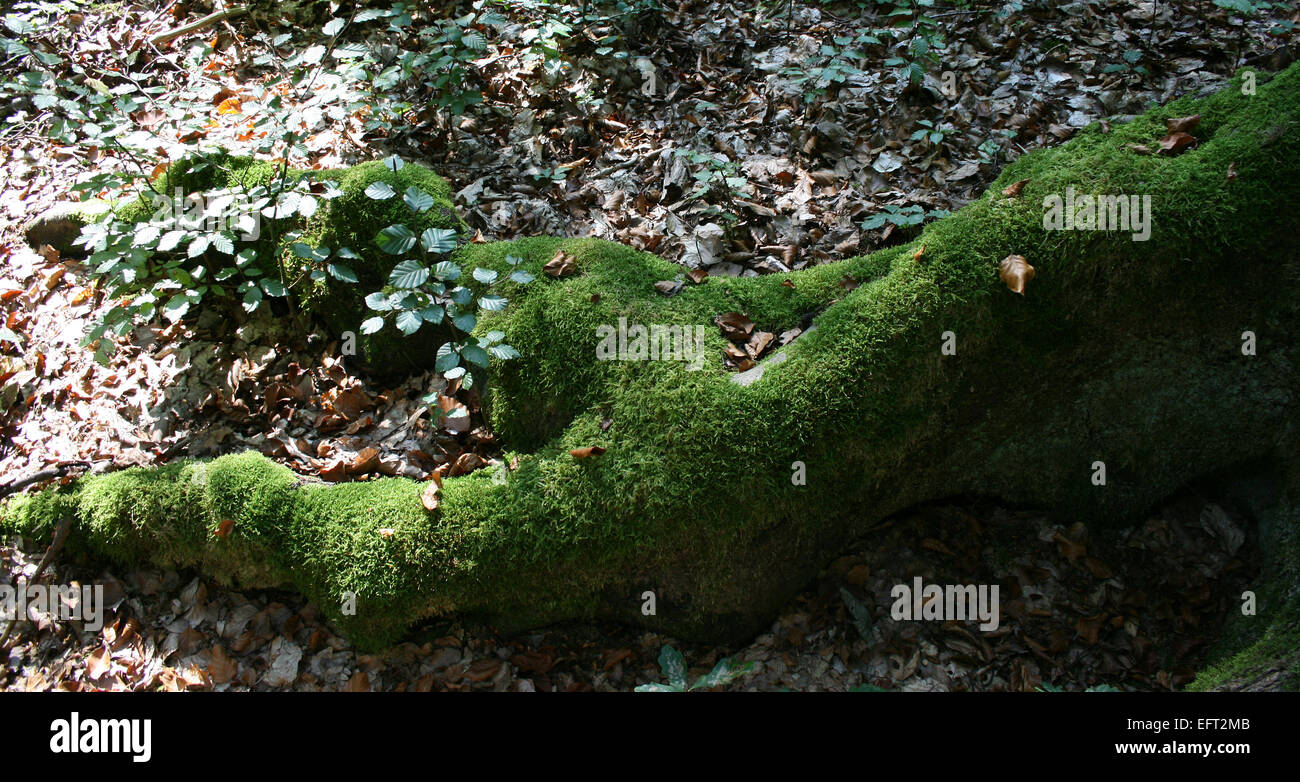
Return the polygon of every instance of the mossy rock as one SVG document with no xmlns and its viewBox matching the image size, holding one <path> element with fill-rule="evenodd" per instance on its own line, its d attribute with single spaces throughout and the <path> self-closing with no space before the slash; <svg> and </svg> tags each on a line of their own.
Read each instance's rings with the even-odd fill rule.
<svg viewBox="0 0 1300 782">
<path fill-rule="evenodd" d="M 984 196 L 903 246 L 782 276 L 708 279 L 667 298 L 653 288 L 681 268 L 646 253 L 602 241 L 542 238 L 462 247 L 460 264 L 507 270 L 506 255 L 519 256 L 540 281 L 509 292 L 511 307 L 478 327 L 503 330 L 523 356 L 496 367 L 487 395 L 492 425 L 510 450 L 505 466 L 447 480 L 435 512 L 422 508 L 419 484 L 397 478 L 330 486 L 305 484 L 255 453 L 83 479 L 67 487 L 9 501 L 0 528 L 46 536 L 64 514 L 78 519 L 75 539 L 121 559 L 193 564 L 253 584 L 292 583 L 318 603 L 363 647 L 392 643 L 414 621 L 455 611 L 488 619 L 509 631 L 571 618 L 610 617 L 692 639 L 737 641 L 755 633 L 844 546 L 892 514 L 922 502 L 970 493 L 1046 509 L 1104 526 L 1129 521 L 1189 482 L 1243 463 L 1282 465 L 1283 498 L 1266 579 L 1280 585 L 1242 644 L 1271 640 L 1294 651 L 1296 528 L 1295 420 L 1300 318 L 1300 66 L 1292 66 L 1246 97 L 1236 86 L 1203 100 L 1180 100 L 1105 132 L 1096 124 L 1062 147 L 1030 153 L 1009 166 Z M 713 360 L 699 371 L 673 361 L 599 361 L 597 327 L 618 323 L 705 325 L 728 310 L 746 313 L 763 331 L 780 332 L 815 314 L 816 328 L 791 343 L 747 386 Z M 1043 199 L 1071 187 L 1078 193 L 1149 194 L 1153 210 L 1150 241 L 1131 241 L 1129 232 L 1045 231 Z M 1126 146 L 1163 137 L 1166 118 L 1202 114 L 1196 147 L 1175 157 L 1138 155 Z M 998 261 L 1015 252 L 1038 269 L 1024 296 L 999 281 Z M 574 255 L 576 274 L 555 280 L 540 269 L 561 248 Z M 606 453 L 579 460 L 570 450 L 598 444 Z M 708 355 L 721 357 L 722 337 L 710 326 Z M 643 616 L 641 594 L 655 592 L 658 612 Z M 1257 354 L 1242 355 L 1244 330 L 1256 334 Z M 1003 187 L 1028 178 L 1019 198 L 1002 197 Z M 210 533 L 223 518 L 235 523 L 225 539 Z M 956 335 L 957 355 L 941 352 L 948 331 Z M 1094 484 L 1096 460 L 1106 463 L 1106 484 Z M 806 486 L 791 481 L 796 462 L 806 470 Z M 356 613 L 342 611 L 355 591 Z"/>
<path fill-rule="evenodd" d="M 274 234 L 264 228 L 258 251 L 278 260 L 287 281 L 302 280 L 290 289 L 297 304 L 316 318 L 332 339 L 341 338 L 346 331 L 358 336 L 359 353 L 367 366 L 385 377 L 425 369 L 432 365 L 434 351 L 448 336 L 428 327 L 407 338 L 390 325 L 376 335 L 360 336 L 360 323 L 369 316 L 364 301 L 366 295 L 382 288 L 398 258 L 379 249 L 374 237 L 387 226 L 402 223 L 418 234 L 429 228 L 452 229 L 464 234 L 468 228 L 455 212 L 450 185 L 437 174 L 417 164 L 405 163 L 395 170 L 379 160 L 336 170 L 291 171 L 291 175 L 308 175 L 315 181 L 333 180 L 343 194 L 333 199 L 320 198 L 318 210 L 309 219 L 298 216 L 278 222 Z M 232 189 L 243 190 L 269 185 L 281 171 L 271 162 L 219 153 L 202 157 L 191 157 L 173 163 L 152 182 L 153 191 L 167 198 Z M 304 278 L 308 268 L 282 240 L 279 247 L 268 246 L 272 236 L 281 236 L 295 230 L 302 232 L 299 240 L 314 247 L 349 248 L 360 256 L 346 262 L 357 275 L 358 283 L 344 283 L 332 278 L 316 282 Z M 132 222 L 147 220 L 158 211 L 151 192 L 117 209 L 117 218 Z M 411 212 L 401 197 L 412 186 L 433 197 L 433 207 L 419 213 Z M 388 184 L 397 194 L 386 200 L 375 200 L 365 194 L 366 188 L 379 181 Z"/>
</svg>

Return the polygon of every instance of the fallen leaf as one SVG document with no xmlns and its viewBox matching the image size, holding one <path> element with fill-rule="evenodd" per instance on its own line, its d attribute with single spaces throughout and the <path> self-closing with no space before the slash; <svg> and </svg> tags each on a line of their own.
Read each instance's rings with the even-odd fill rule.
<svg viewBox="0 0 1300 782">
<path fill-rule="evenodd" d="M 348 468 L 348 473 L 354 475 L 368 474 L 378 469 L 380 462 L 380 453 L 378 449 L 370 446 L 367 446 L 360 451 Z"/>
<path fill-rule="evenodd" d="M 421 492 L 421 501 L 426 510 L 433 511 L 437 509 L 440 501 L 439 494 L 441 488 L 440 481 L 436 479 L 428 482 L 425 489 Z"/>
<path fill-rule="evenodd" d="M 654 287 L 659 293 L 670 296 L 678 292 L 682 286 L 680 282 L 669 280 L 654 282 Z"/>
<path fill-rule="evenodd" d="M 1071 563 L 1080 557 L 1085 555 L 1087 550 L 1086 546 L 1082 543 L 1072 540 L 1059 531 L 1053 534 L 1053 539 L 1058 545 L 1061 554 Z"/>
<path fill-rule="evenodd" d="M 709 276 L 707 272 L 701 269 L 691 269 L 686 272 L 686 276 L 695 284 L 700 284 Z"/>
<path fill-rule="evenodd" d="M 1006 284 L 1009 289 L 1018 294 L 1024 294 L 1027 283 L 1035 277 L 1035 270 L 1023 256 L 1013 254 L 1008 256 L 1000 262 L 999 268 L 1000 272 L 1000 279 Z"/>
<path fill-rule="evenodd" d="M 1125 148 L 1138 154 L 1145 155 L 1150 155 L 1152 152 L 1148 146 L 1140 144 L 1130 143 L 1125 145 Z"/>
<path fill-rule="evenodd" d="M 737 341 L 747 340 L 754 327 L 752 320 L 741 313 L 735 312 L 729 312 L 715 317 L 714 321 L 720 328 L 724 336 L 730 340 Z"/>
<path fill-rule="evenodd" d="M 213 683 L 218 685 L 227 683 L 233 680 L 238 668 L 237 662 L 227 654 L 223 646 L 217 644 L 210 652 L 210 661 L 207 668 Z"/>
<path fill-rule="evenodd" d="M 1170 134 L 1183 133 L 1189 133 L 1198 126 L 1201 119 L 1201 115 L 1191 115 L 1186 117 L 1172 118 L 1166 120 L 1167 129 Z"/>
<path fill-rule="evenodd" d="M 1227 171 L 1226 178 L 1229 181 L 1235 180 L 1238 176 L 1235 164 L 1236 163 L 1231 161 Z"/>
<path fill-rule="evenodd" d="M 570 450 L 570 454 L 574 457 L 580 459 L 584 459 L 594 455 L 600 455 L 606 453 L 606 448 L 599 446 L 589 446 Z"/>
<path fill-rule="evenodd" d="M 346 463 L 341 459 L 337 459 L 331 463 L 326 467 L 320 469 L 319 476 L 324 480 L 330 482 L 340 482 L 346 479 L 347 475 Z"/>
<path fill-rule="evenodd" d="M 391 528 L 377 528 L 376 531 L 381 537 L 386 538 L 391 538 L 395 533 L 395 529 Z"/>
<path fill-rule="evenodd" d="M 1159 154 L 1170 156 L 1175 156 L 1182 153 L 1195 144 L 1197 140 L 1192 136 L 1184 132 L 1171 133 L 1171 134 L 1160 140 L 1160 147 Z"/>
<path fill-rule="evenodd" d="M 345 692 L 369 692 L 371 689 L 370 681 L 367 673 L 363 671 L 357 671 L 349 680 L 342 690 Z"/>
<path fill-rule="evenodd" d="M 756 359 L 763 353 L 775 338 L 774 334 L 762 331 L 755 331 L 745 345 L 745 350 L 751 358 Z"/>
<path fill-rule="evenodd" d="M 919 249 L 914 253 L 912 257 L 914 262 L 919 262 L 924 255 L 927 248 L 927 245 L 923 243 Z"/>
<path fill-rule="evenodd" d="M 234 525 L 234 521 L 230 519 L 226 519 L 221 521 L 214 533 L 217 538 L 223 539 L 228 537 L 233 530 Z"/>
<path fill-rule="evenodd" d="M 543 271 L 549 275 L 555 277 L 560 277 L 572 274 L 576 271 L 576 265 L 573 257 L 563 250 L 559 250 L 552 259 L 543 266 Z"/>
<path fill-rule="evenodd" d="M 1013 183 L 1002 190 L 1002 195 L 1008 198 L 1015 198 L 1019 196 L 1024 187 L 1030 180 L 1028 179 L 1024 179 Z"/>
</svg>

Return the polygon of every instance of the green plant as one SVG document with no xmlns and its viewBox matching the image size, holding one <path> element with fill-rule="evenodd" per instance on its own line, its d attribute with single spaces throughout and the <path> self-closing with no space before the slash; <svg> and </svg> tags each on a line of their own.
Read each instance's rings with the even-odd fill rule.
<svg viewBox="0 0 1300 782">
<path fill-rule="evenodd" d="M 687 686 L 687 673 L 683 655 L 670 645 L 665 645 L 661 650 L 658 661 L 662 672 L 668 680 L 667 684 L 655 683 L 640 685 L 634 689 L 638 692 L 684 692 L 703 688 L 708 689 L 724 686 L 753 671 L 754 663 L 735 664 L 730 658 L 725 657 L 719 660 L 711 672 L 700 677 L 693 685 Z"/>
<path fill-rule="evenodd" d="M 366 306 L 379 314 L 364 321 L 360 328 L 362 334 L 373 334 L 383 328 L 390 314 L 396 328 L 405 335 L 412 335 L 426 325 L 445 328 L 449 338 L 437 349 L 435 369 L 449 380 L 460 379 L 463 387 L 470 388 L 474 383 L 469 367 L 486 369 L 492 357 L 504 360 L 518 357 L 518 350 L 503 342 L 504 332 L 491 331 L 481 337 L 471 336 L 478 323 L 478 311 L 497 312 L 504 310 L 508 302 L 507 297 L 482 290 L 480 295 L 465 285 L 456 284 L 462 275 L 462 267 L 447 258 L 457 248 L 457 232 L 449 229 L 428 228 L 418 235 L 405 224 L 393 224 L 382 229 L 374 240 L 384 252 L 400 257 L 417 250 L 417 257 L 405 257 L 394 265 L 384 289 L 369 294 L 365 300 Z M 471 277 L 486 290 L 505 279 L 521 285 L 532 282 L 533 274 L 517 268 L 504 278 L 495 270 L 475 268 Z M 414 215 L 434 207 L 434 198 L 418 188 L 412 187 L 400 196 Z M 366 189 L 366 195 L 373 200 L 389 200 L 399 195 L 385 182 L 375 182 Z M 401 167 L 400 157 L 385 162 L 396 171 Z M 328 254 L 328 248 L 306 248 L 306 252 Z M 522 259 L 509 257 L 510 266 L 518 266 Z"/>
<path fill-rule="evenodd" d="M 901 207 L 887 204 L 879 207 L 880 211 L 866 219 L 862 224 L 862 228 L 866 230 L 873 230 L 884 226 L 887 222 L 901 228 L 906 228 L 922 224 L 926 220 L 932 218 L 936 219 L 948 216 L 949 211 L 940 209 L 928 210 L 919 205 L 910 205 Z"/>
<path fill-rule="evenodd" d="M 936 125 L 932 122 L 928 120 L 921 120 L 917 123 L 922 127 L 910 136 L 910 140 L 928 140 L 930 144 L 937 145 L 943 142 L 947 136 L 955 132 L 951 125 L 946 124 L 940 125 Z"/>
<path fill-rule="evenodd" d="M 1147 75 L 1148 71 L 1145 66 L 1135 64 L 1142 58 L 1142 51 L 1134 49 L 1130 49 L 1123 52 L 1121 62 L 1113 63 L 1108 65 L 1103 68 L 1103 73 L 1134 73 L 1142 75 Z"/>
<path fill-rule="evenodd" d="M 796 83 L 811 83 L 804 95 L 805 101 L 810 103 L 824 95 L 831 84 L 842 84 L 848 79 L 862 73 L 860 64 L 867 56 L 861 47 L 881 43 L 880 38 L 870 33 L 861 33 L 855 36 L 835 36 L 831 43 L 821 45 L 816 59 L 786 67 L 781 71 Z"/>
</svg>

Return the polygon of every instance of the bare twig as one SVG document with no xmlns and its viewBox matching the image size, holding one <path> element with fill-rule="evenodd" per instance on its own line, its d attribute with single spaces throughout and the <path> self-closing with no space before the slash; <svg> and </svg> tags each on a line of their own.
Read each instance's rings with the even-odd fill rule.
<svg viewBox="0 0 1300 782">
<path fill-rule="evenodd" d="M 162 45 L 176 38 L 205 28 L 215 23 L 242 15 L 248 12 L 246 8 L 220 10 L 181 27 L 151 36 L 147 41 L 153 45 Z"/>
</svg>

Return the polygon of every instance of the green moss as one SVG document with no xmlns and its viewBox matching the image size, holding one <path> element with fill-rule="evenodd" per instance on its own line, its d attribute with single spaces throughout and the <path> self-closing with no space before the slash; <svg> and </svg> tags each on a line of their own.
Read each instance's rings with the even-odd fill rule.
<svg viewBox="0 0 1300 782">
<path fill-rule="evenodd" d="M 984 197 L 927 229 L 912 244 L 783 276 L 707 280 L 666 298 L 652 288 L 680 268 L 645 253 L 595 240 L 534 239 L 464 247 L 461 264 L 507 270 L 506 254 L 520 255 L 539 281 L 510 292 L 512 307 L 479 325 L 503 330 L 524 356 L 497 367 L 487 392 L 491 419 L 518 465 L 448 480 L 437 512 L 421 509 L 418 484 L 401 480 L 293 488 L 286 474 L 259 456 L 222 457 L 196 483 L 201 464 L 84 480 L 59 492 L 11 501 L 0 527 L 47 531 L 59 509 L 75 509 L 81 531 L 124 556 L 187 559 L 239 573 L 262 554 L 254 579 L 280 573 L 331 612 L 362 645 L 386 644 L 416 619 L 458 610 L 516 628 L 562 618 L 608 616 L 691 637 L 736 640 L 759 629 L 843 545 L 894 512 L 926 500 L 972 492 L 1106 523 L 1130 518 L 1201 474 L 1278 453 L 1294 417 L 1300 297 L 1293 236 L 1300 224 L 1300 65 L 1280 74 L 1251 98 L 1231 89 L 1200 102 L 1180 101 L 1103 135 L 1097 128 L 1059 148 L 1033 153 L 1012 164 Z M 679 361 L 597 361 L 597 327 L 619 322 L 710 326 L 709 356 L 721 356 L 713 315 L 743 311 L 763 330 L 779 332 L 816 313 L 816 329 L 782 349 L 787 359 L 744 388 L 715 360 L 695 372 Z M 1151 240 L 1134 243 L 1126 233 L 1046 231 L 1042 198 L 1070 186 L 1078 192 L 1150 195 L 1155 214 Z M 1163 133 L 1164 117 L 1202 113 L 1198 147 L 1175 158 L 1139 156 L 1123 147 L 1133 140 L 1152 145 Z M 998 279 L 998 261 L 1010 253 L 1025 255 L 1038 271 L 1025 296 L 1013 295 Z M 198 533 L 180 506 L 205 508 L 203 525 L 232 512 L 235 532 L 221 540 Z M 213 471 L 220 463 L 274 485 L 265 495 L 234 479 L 218 504 Z M 560 247 L 576 257 L 577 274 L 557 281 L 540 270 Z M 1259 355 L 1242 357 L 1240 335 L 1248 327 L 1258 334 Z M 642 617 L 640 593 L 656 592 L 658 615 Z M 1007 183 L 1030 179 L 1018 200 L 999 195 Z M 607 453 L 579 461 L 568 450 L 603 445 Z M 1107 463 L 1107 485 L 1091 484 L 1093 460 Z M 942 333 L 956 332 L 958 355 L 941 354 Z M 806 465 L 807 486 L 791 485 L 793 462 Z M 343 613 L 350 591 L 358 592 L 356 614 Z M 839 284 L 846 274 L 861 284 L 849 292 Z"/>
</svg>

